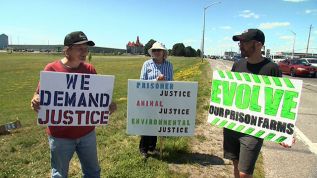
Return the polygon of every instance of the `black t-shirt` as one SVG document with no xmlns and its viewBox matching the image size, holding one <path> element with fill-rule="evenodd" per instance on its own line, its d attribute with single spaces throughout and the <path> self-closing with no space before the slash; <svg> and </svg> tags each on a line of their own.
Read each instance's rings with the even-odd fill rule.
<svg viewBox="0 0 317 178">
<path fill-rule="evenodd" d="M 236 72 L 242 72 L 255 74 L 259 75 L 274 76 L 278 77 L 282 77 L 282 74 L 277 64 L 271 61 L 267 58 L 263 58 L 265 59 L 259 63 L 255 64 L 248 63 L 247 60 L 248 59 L 242 59 L 234 63 L 231 71 Z"/>
</svg>

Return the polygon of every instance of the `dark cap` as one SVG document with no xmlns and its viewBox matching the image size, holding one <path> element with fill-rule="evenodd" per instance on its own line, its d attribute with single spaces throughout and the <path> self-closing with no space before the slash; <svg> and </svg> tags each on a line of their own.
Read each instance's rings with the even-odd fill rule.
<svg viewBox="0 0 317 178">
<path fill-rule="evenodd" d="M 241 35 L 236 35 L 232 37 L 233 41 L 247 41 L 254 40 L 262 43 L 262 45 L 264 45 L 265 39 L 264 33 L 261 30 L 257 29 L 248 29 L 248 30 L 242 33 Z"/>
<path fill-rule="evenodd" d="M 81 31 L 75 31 L 73 32 L 72 32 L 66 35 L 64 41 L 64 46 L 70 46 L 78 44 L 87 44 L 89 46 L 93 46 L 96 44 L 92 41 L 89 41 L 86 35 Z"/>
</svg>

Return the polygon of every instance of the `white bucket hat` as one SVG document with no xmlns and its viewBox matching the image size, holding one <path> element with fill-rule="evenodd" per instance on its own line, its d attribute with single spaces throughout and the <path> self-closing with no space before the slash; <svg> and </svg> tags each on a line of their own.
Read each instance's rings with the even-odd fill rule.
<svg viewBox="0 0 317 178">
<path fill-rule="evenodd" d="M 163 44 L 159 42 L 155 42 L 152 46 L 148 51 L 148 52 L 152 57 L 152 49 L 161 49 L 165 51 L 167 51 L 167 50 L 164 44 Z"/>
</svg>

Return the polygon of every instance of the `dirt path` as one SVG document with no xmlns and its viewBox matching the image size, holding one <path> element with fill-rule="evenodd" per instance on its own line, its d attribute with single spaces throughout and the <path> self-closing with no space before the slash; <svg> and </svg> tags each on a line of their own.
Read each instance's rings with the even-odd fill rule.
<svg viewBox="0 0 317 178">
<path fill-rule="evenodd" d="M 181 164 L 169 164 L 169 168 L 174 171 L 183 173 L 187 174 L 191 178 L 205 178 L 214 177 L 218 178 L 231 177 L 233 176 L 233 167 L 230 160 L 223 159 L 223 153 L 222 144 L 223 140 L 222 131 L 224 130 L 217 127 L 211 126 L 207 123 L 207 112 L 205 108 L 204 113 L 199 114 L 196 124 L 195 133 L 195 137 L 192 138 L 190 147 L 191 149 L 191 154 L 186 155 L 187 163 Z M 209 104 L 207 96 L 206 98 L 205 105 L 208 106 Z M 207 75 L 210 76 L 211 72 Z"/>
</svg>

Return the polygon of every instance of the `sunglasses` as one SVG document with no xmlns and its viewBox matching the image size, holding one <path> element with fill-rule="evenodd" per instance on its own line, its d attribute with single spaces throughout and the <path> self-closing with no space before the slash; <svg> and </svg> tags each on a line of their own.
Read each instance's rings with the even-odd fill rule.
<svg viewBox="0 0 317 178">
<path fill-rule="evenodd" d="M 152 52 L 157 52 L 162 51 L 162 49 L 152 49 Z"/>
<path fill-rule="evenodd" d="M 243 40 L 245 41 L 240 41 L 238 44 L 239 46 L 244 45 L 252 41 L 255 41 L 253 40 Z"/>
</svg>

